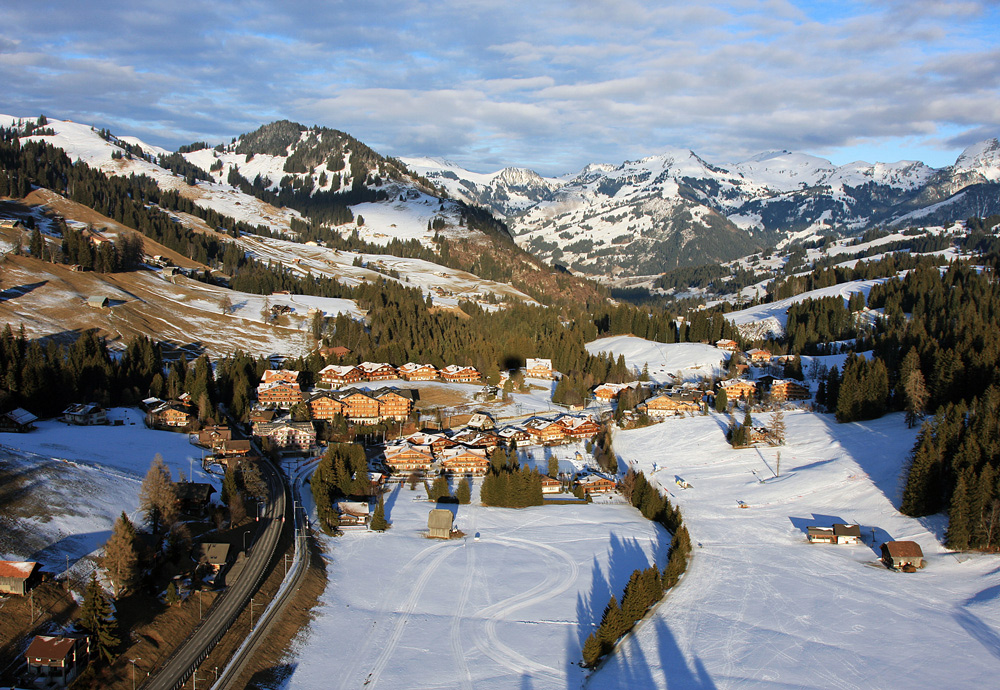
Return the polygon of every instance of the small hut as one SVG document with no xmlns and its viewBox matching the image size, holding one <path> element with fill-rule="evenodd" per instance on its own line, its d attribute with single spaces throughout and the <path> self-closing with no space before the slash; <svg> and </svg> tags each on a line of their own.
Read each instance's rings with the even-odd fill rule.
<svg viewBox="0 0 1000 690">
<path fill-rule="evenodd" d="M 451 534 L 453 519 L 453 515 L 451 511 L 446 509 L 432 509 L 429 514 L 428 523 L 430 538 L 438 538 L 449 539 Z"/>
</svg>

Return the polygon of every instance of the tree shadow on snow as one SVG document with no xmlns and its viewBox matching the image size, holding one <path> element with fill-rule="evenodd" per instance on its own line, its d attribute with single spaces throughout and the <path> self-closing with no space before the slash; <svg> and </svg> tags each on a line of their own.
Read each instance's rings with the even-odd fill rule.
<svg viewBox="0 0 1000 690">
<path fill-rule="evenodd" d="M 384 500 L 383 507 L 385 519 L 391 522 L 391 512 L 394 507 L 399 494 L 403 485 L 403 481 L 395 484 L 394 488 Z"/>
</svg>

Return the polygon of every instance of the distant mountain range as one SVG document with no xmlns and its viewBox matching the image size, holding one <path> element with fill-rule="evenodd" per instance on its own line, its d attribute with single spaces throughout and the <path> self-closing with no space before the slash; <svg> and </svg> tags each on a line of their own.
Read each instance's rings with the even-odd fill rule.
<svg viewBox="0 0 1000 690">
<path fill-rule="evenodd" d="M 296 233 L 296 222 L 306 217 L 343 235 L 357 232 L 361 240 L 375 244 L 414 240 L 433 251 L 436 237 L 449 237 L 471 267 L 488 244 L 491 257 L 477 263 L 479 273 L 501 280 L 534 270 L 509 240 L 541 259 L 590 275 L 627 276 L 658 274 L 675 267 L 728 261 L 770 247 L 827 233 L 850 234 L 877 225 L 929 225 L 1000 213 L 1000 142 L 993 138 L 967 148 L 950 167 L 935 169 L 919 162 L 834 164 L 822 158 L 785 151 L 763 153 L 736 164 L 712 164 L 689 150 L 674 150 L 622 164 L 592 164 L 577 174 L 550 179 L 524 168 L 508 168 L 489 174 L 475 173 L 442 159 L 385 157 L 344 132 L 278 121 L 214 147 L 202 141 L 171 152 L 75 123 L 50 121 L 54 134 L 43 138 L 107 172 L 149 174 L 164 188 L 176 189 L 199 205 L 282 232 Z M 501 223 L 467 205 L 482 206 L 507 223 Z M 20 120 L 0 115 L 0 125 L 13 126 Z"/>
<path fill-rule="evenodd" d="M 543 178 L 527 170 L 509 169 L 487 175 L 464 171 L 456 165 L 424 159 L 403 159 L 410 167 L 459 198 L 487 206 L 507 219 L 518 243 L 535 254 L 585 273 L 611 275 L 655 274 L 680 265 L 726 261 L 767 246 L 830 232 L 841 234 L 859 231 L 872 226 L 946 223 L 956 219 L 1000 213 L 1000 142 L 993 138 L 965 149 L 954 165 L 937 170 L 919 162 L 833 164 L 826 159 L 784 151 L 763 153 L 733 165 L 710 164 L 689 150 L 676 150 L 618 165 L 591 165 L 570 178 Z"/>
</svg>

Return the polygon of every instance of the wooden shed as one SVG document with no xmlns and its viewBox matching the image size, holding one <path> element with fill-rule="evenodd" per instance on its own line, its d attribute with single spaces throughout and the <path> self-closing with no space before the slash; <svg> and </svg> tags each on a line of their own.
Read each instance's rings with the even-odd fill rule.
<svg viewBox="0 0 1000 690">
<path fill-rule="evenodd" d="M 898 570 L 910 565 L 915 568 L 922 568 L 924 564 L 922 550 L 916 542 L 910 541 L 892 541 L 881 544 L 882 562 L 888 567 Z"/>
<path fill-rule="evenodd" d="M 446 509 L 432 509 L 429 514 L 428 523 L 430 538 L 438 538 L 449 539 L 451 534 L 453 519 L 453 515 L 451 511 Z"/>
<path fill-rule="evenodd" d="M 34 583 L 39 565 L 37 562 L 0 561 L 0 593 L 18 594 L 22 595 L 27 593 Z"/>
</svg>

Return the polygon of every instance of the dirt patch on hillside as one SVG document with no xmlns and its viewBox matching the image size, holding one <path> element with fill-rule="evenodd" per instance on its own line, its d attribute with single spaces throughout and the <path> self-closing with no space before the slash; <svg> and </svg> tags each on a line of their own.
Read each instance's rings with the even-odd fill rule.
<svg viewBox="0 0 1000 690">
<path fill-rule="evenodd" d="M 416 408 L 422 410 L 432 409 L 440 407 L 450 407 L 467 404 L 474 402 L 472 395 L 463 389 L 453 388 L 449 388 L 442 386 L 436 386 L 420 389 L 420 398 L 416 405 Z"/>
</svg>

